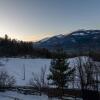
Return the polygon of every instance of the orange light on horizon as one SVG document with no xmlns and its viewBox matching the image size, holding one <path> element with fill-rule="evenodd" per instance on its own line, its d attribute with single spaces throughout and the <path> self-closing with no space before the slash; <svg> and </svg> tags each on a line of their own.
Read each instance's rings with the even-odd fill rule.
<svg viewBox="0 0 100 100">
<path fill-rule="evenodd" d="M 22 35 L 21 34 L 20 39 L 26 41 L 31 41 L 35 42 L 48 37 L 53 36 L 53 33 L 40 33 L 42 34 L 29 35 Z"/>
<path fill-rule="evenodd" d="M 35 42 L 47 37 L 49 37 L 53 35 L 53 33 L 45 33 L 41 34 L 43 33 L 39 34 L 30 35 L 26 34 L 23 34 L 19 33 L 21 34 L 12 33 L 2 32 L 1 34 L 0 32 L 0 37 L 4 37 L 6 33 L 11 39 L 14 39 L 26 41 L 31 41 Z"/>
</svg>

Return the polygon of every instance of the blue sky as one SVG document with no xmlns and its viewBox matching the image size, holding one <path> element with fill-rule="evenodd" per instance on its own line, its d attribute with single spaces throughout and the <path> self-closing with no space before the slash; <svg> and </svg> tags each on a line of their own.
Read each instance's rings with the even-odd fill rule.
<svg viewBox="0 0 100 100">
<path fill-rule="evenodd" d="M 0 0 L 0 36 L 4 36 L 4 34 L 8 34 L 10 37 L 24 40 L 29 41 L 36 41 L 43 38 L 50 36 L 61 34 L 67 34 L 73 31 L 80 29 L 100 29 L 100 0 Z"/>
</svg>

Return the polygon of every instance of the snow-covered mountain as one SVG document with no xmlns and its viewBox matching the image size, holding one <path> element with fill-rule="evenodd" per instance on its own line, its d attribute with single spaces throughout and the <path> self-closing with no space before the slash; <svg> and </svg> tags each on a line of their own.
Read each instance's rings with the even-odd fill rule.
<svg viewBox="0 0 100 100">
<path fill-rule="evenodd" d="M 57 35 L 52 37 L 48 37 L 41 40 L 36 43 L 41 43 L 49 41 L 52 39 L 53 40 L 60 39 L 64 37 L 66 35 L 59 34 L 61 35 Z"/>
<path fill-rule="evenodd" d="M 38 41 L 35 45 L 36 46 L 42 48 L 46 48 L 50 50 L 54 50 L 56 45 L 59 45 L 63 48 L 68 51 L 73 51 L 74 49 L 74 51 L 79 47 L 83 48 L 83 50 L 90 49 L 88 48 L 93 48 L 93 49 L 95 48 L 96 50 L 100 50 L 100 30 L 79 30 L 74 32 L 73 32 L 69 34 L 62 35 L 62 34 L 48 38 Z"/>
</svg>

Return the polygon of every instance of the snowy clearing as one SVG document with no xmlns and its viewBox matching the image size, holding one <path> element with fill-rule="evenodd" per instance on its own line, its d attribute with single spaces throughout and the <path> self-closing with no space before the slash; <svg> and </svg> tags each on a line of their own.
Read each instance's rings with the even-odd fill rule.
<svg viewBox="0 0 100 100">
<path fill-rule="evenodd" d="M 59 100 L 61 99 L 55 98 L 48 98 L 48 96 L 44 95 L 41 96 L 37 95 L 26 95 L 15 92 L 9 91 L 5 92 L 0 92 L 0 100 Z M 73 98 L 69 97 L 64 97 L 69 100 L 73 100 Z M 77 98 L 76 100 L 83 100 L 78 98 Z M 15 98 L 16 98 L 17 99 L 15 99 Z"/>
<path fill-rule="evenodd" d="M 32 77 L 32 72 L 37 73 L 39 76 L 42 67 L 46 67 L 46 74 L 49 74 L 49 70 L 51 59 L 33 59 L 17 58 L 1 58 L 0 61 L 3 65 L 4 66 L 0 66 L 0 71 L 2 70 L 6 70 L 8 73 L 9 74 L 14 76 L 16 80 L 16 85 L 18 85 L 23 86 L 28 85 L 29 81 Z M 76 58 L 72 58 L 67 61 L 70 62 L 70 66 L 69 64 L 70 67 L 74 67 L 74 66 L 76 63 L 78 59 L 77 60 L 77 56 Z M 86 59 L 86 57 L 82 57 L 83 61 L 87 60 Z M 25 81 L 24 78 L 24 67 L 25 69 Z"/>
<path fill-rule="evenodd" d="M 15 92 L 9 91 L 8 92 L 0 93 L 0 100 L 44 100 L 48 100 L 48 97 L 45 95 L 40 96 L 32 95 L 26 95 Z M 16 98 L 17 99 L 15 99 L 15 98 Z"/>
<path fill-rule="evenodd" d="M 16 80 L 16 85 L 24 85 L 28 84 L 28 83 L 30 79 L 31 77 L 32 79 L 32 72 L 39 73 L 40 73 L 41 67 L 47 66 L 45 67 L 47 67 L 47 71 L 50 65 L 50 59 L 28 59 L 14 58 L 10 58 L 6 59 L 8 58 L 3 58 L 2 60 L 1 58 L 1 62 L 5 65 L 4 66 L 0 66 L 0 70 L 6 70 L 9 74 L 14 76 Z M 25 68 L 25 80 L 23 79 L 24 77 L 24 66 Z"/>
<path fill-rule="evenodd" d="M 0 71 L 5 70 L 9 73 L 9 74 L 14 76 L 16 80 L 16 85 L 23 86 L 28 85 L 29 81 L 32 77 L 32 72 L 34 72 L 38 74 L 39 76 L 41 69 L 41 68 L 46 66 L 46 74 L 49 74 L 49 70 L 51 59 L 33 59 L 17 58 L 1 58 L 0 61 L 1 63 L 0 64 L 3 66 L 0 66 Z M 15 92 L 7 91 L 9 92 L 0 92 L 0 100 L 17 100 L 14 98 L 18 98 L 18 100 L 49 100 L 47 96 L 45 95 L 40 96 L 36 95 L 26 95 Z M 76 63 L 78 59 L 77 60 L 77 56 L 76 58 L 72 58 L 67 61 L 71 64 L 68 66 L 73 67 L 74 67 L 74 66 Z M 82 56 L 83 61 L 86 61 L 87 58 L 83 57 Z M 24 76 L 24 67 L 25 69 L 25 80 L 23 80 Z M 55 98 L 54 98 L 51 100 L 59 100 Z M 69 100 L 73 100 L 71 97 Z M 80 100 L 82 99 L 78 99 L 76 100 Z"/>
</svg>

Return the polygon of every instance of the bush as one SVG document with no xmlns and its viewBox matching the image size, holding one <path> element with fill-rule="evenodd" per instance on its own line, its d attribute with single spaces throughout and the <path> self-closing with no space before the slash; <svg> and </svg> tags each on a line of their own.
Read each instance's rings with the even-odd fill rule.
<svg viewBox="0 0 100 100">
<path fill-rule="evenodd" d="M 15 83 L 16 82 L 14 76 L 10 76 L 6 71 L 0 71 L 0 90 L 2 90 L 13 86 Z"/>
</svg>

